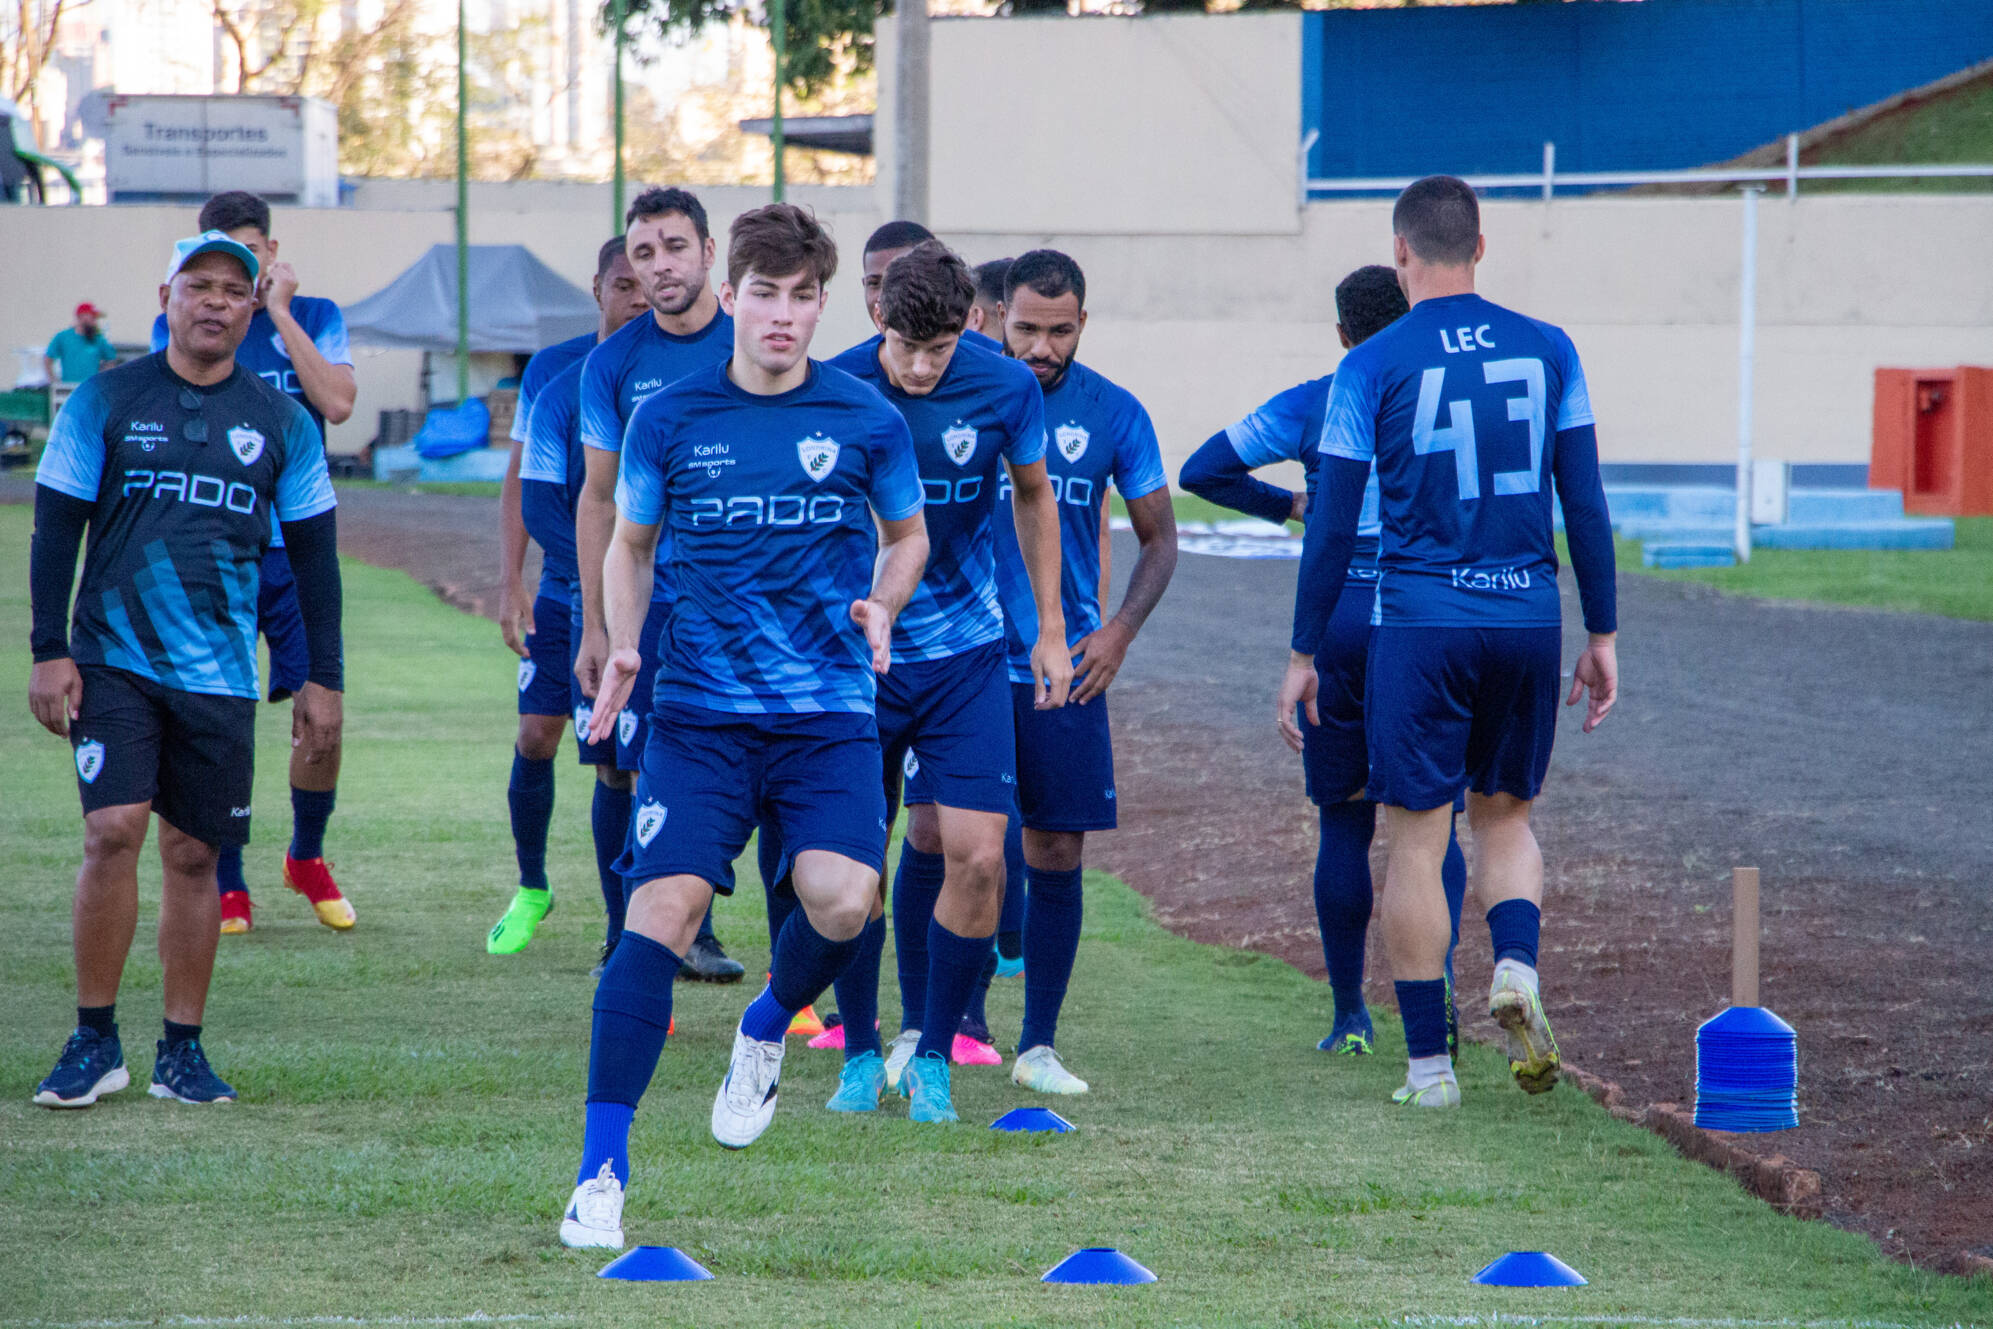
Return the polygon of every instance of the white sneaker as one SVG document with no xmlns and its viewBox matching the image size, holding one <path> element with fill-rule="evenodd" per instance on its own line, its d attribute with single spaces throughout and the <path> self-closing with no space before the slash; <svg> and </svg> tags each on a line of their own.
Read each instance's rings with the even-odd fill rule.
<svg viewBox="0 0 1993 1329">
<path fill-rule="evenodd" d="M 1502 1028 L 1505 1049 L 1515 1081 L 1526 1093 L 1539 1094 L 1552 1090 L 1560 1074 L 1560 1053 L 1541 1004 L 1537 972 L 1511 959 L 1498 962 L 1492 979 L 1489 1013 Z"/>
<path fill-rule="evenodd" d="M 606 1160 L 597 1176 L 581 1183 L 575 1189 L 560 1226 L 560 1238 L 563 1245 L 572 1248 L 602 1248 L 621 1250 L 625 1244 L 621 1221 L 624 1199 L 623 1188 Z"/>
<path fill-rule="evenodd" d="M 886 1089 L 892 1092 L 900 1092 L 902 1074 L 914 1054 L 921 1037 L 921 1031 L 917 1029 L 904 1029 L 889 1044 L 885 1061 Z"/>
<path fill-rule="evenodd" d="M 725 1147 L 741 1150 L 754 1142 L 769 1127 L 776 1109 L 784 1042 L 759 1042 L 737 1030 L 729 1070 L 714 1100 L 710 1124 L 714 1138 Z"/>
<path fill-rule="evenodd" d="M 1453 1108 L 1461 1105 L 1461 1092 L 1457 1079 L 1450 1071 L 1415 1086 L 1409 1075 L 1406 1083 L 1392 1094 L 1392 1101 L 1402 1106 L 1417 1108 Z"/>
<path fill-rule="evenodd" d="M 1079 1095 L 1089 1091 L 1088 1083 L 1070 1073 L 1063 1065 L 1052 1046 L 1040 1044 L 1022 1053 L 1014 1061 L 1011 1077 L 1018 1086 L 1041 1093 L 1059 1095 Z"/>
</svg>

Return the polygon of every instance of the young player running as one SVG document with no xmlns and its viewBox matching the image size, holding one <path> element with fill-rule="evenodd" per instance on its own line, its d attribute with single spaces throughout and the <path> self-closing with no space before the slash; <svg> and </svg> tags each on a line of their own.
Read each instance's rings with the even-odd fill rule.
<svg viewBox="0 0 1993 1329">
<path fill-rule="evenodd" d="M 709 278 L 716 254 L 703 204 L 689 191 L 674 188 L 645 190 L 626 210 L 626 253 L 653 313 L 630 322 L 588 354 L 580 380 L 580 430 L 586 458 L 585 481 L 574 512 L 581 606 L 575 669 L 584 696 L 597 699 L 608 648 L 601 590 L 601 567 L 614 523 L 619 458 L 627 425 L 639 404 L 678 378 L 723 361 L 733 352 L 732 320 L 721 307 Z M 660 571 L 638 649 L 645 664 L 629 700 L 615 718 L 616 766 L 634 778 L 642 757 L 660 639 L 676 598 L 675 584 L 661 572 L 669 557 L 671 533 L 666 531 L 659 544 Z M 724 953 L 707 917 L 683 959 L 686 976 L 716 982 L 738 982 L 745 968 Z M 613 786 L 597 782 L 594 821 L 598 839 L 614 837 L 619 819 L 627 832 L 630 804 Z M 623 927 L 622 900 L 611 901 L 603 957 L 612 952 Z"/>
<path fill-rule="evenodd" d="M 1550 503 L 1555 480 L 1590 639 L 1577 659 L 1567 705 L 1589 690 L 1586 732 L 1603 720 L 1616 698 L 1614 557 L 1590 403 L 1578 356 L 1564 331 L 1492 304 L 1474 293 L 1475 266 L 1484 253 L 1476 195 L 1459 179 L 1435 175 L 1408 186 L 1393 207 L 1394 259 L 1412 311 L 1343 358 L 1333 379 L 1322 439 L 1318 504 L 1310 513 L 1297 597 L 1292 656 L 1276 713 L 1290 744 L 1296 743 L 1295 707 L 1320 724 L 1316 662 L 1345 584 L 1370 467 L 1377 469 L 1382 532 L 1365 710 L 1370 797 L 1385 806 L 1391 847 L 1382 916 L 1411 1063 L 1395 1101 L 1421 1107 L 1457 1107 L 1461 1094 L 1446 1048 L 1444 972 L 1448 933 L 1441 869 L 1456 792 L 1465 787 L 1479 854 L 1475 879 L 1496 958 L 1489 1013 L 1503 1029 L 1513 1075 L 1525 1092 L 1545 1093 L 1557 1080 L 1559 1055 L 1540 1001 L 1537 968 L 1543 865 L 1528 819 L 1551 756 L 1560 678 L 1560 612 Z"/>
<path fill-rule="evenodd" d="M 869 387 L 806 356 L 837 261 L 832 239 L 804 209 L 777 203 L 742 214 L 731 227 L 725 299 L 735 319 L 732 359 L 675 382 L 636 411 L 617 490 L 619 517 L 602 576 L 612 644 L 590 736 L 606 738 L 634 682 L 660 526 L 672 529 L 670 570 L 680 592 L 659 667 L 626 875 L 634 882 L 624 940 L 607 962 L 596 994 L 582 1167 L 560 1230 L 565 1245 L 619 1247 L 631 1117 L 663 1050 L 675 974 L 715 891 L 732 891 L 732 865 L 762 815 L 776 822 L 792 859 L 800 907 L 790 915 L 774 953 L 769 984 L 744 1013 L 710 1120 L 717 1141 L 741 1149 L 764 1132 L 776 1110 L 785 1028 L 847 965 L 875 903 L 887 833 L 873 676 L 887 674 L 893 621 L 919 583 L 927 552 L 921 486 L 905 421 Z"/>
<path fill-rule="evenodd" d="M 1374 471 L 1365 496 L 1349 581 L 1316 662 L 1322 723 L 1301 725 L 1306 791 L 1317 805 L 1320 829 L 1313 893 L 1334 1007 L 1333 1028 L 1317 1047 L 1339 1055 L 1367 1055 L 1373 1050 L 1374 1030 L 1362 993 L 1366 941 L 1373 903 L 1369 855 L 1377 806 L 1363 794 L 1368 775 L 1362 705 L 1372 603 L 1376 584 L 1377 501 Z M 1228 508 L 1278 524 L 1301 520 L 1316 496 L 1316 464 L 1331 375 L 1285 390 L 1205 442 L 1184 464 L 1179 480 L 1184 489 Z M 1338 334 L 1346 351 L 1401 317 L 1409 308 L 1392 268 L 1373 264 L 1350 273 L 1335 289 Z M 1449 837 L 1443 875 L 1455 942 L 1466 867 L 1456 839 Z M 1307 486 L 1300 494 L 1252 477 L 1252 470 L 1287 460 L 1304 466 Z M 1455 1042 L 1449 949 L 1449 1047 Z"/>
<path fill-rule="evenodd" d="M 30 569 L 33 668 L 28 701 L 38 722 L 71 742 L 86 830 L 73 914 L 77 993 L 77 1028 L 33 1098 L 50 1107 L 85 1107 L 128 1084 L 114 1007 L 138 915 L 137 865 L 152 815 L 157 812 L 163 877 L 158 945 L 164 965 L 164 1029 L 152 1071 L 151 1095 L 192 1103 L 233 1100 L 235 1091 L 214 1072 L 199 1041 L 218 940 L 219 902 L 214 883 L 219 848 L 247 841 L 253 778 L 259 571 L 274 528 L 283 524 L 299 589 L 308 664 L 293 707 L 293 745 L 316 763 L 335 747 L 341 723 L 341 593 L 332 491 L 319 433 L 304 409 L 234 360 L 254 315 L 260 265 L 252 251 L 218 230 L 178 242 L 159 295 L 168 323 L 167 349 L 93 376 L 64 404 L 39 467 Z M 70 631 L 65 633 L 78 547 L 87 529 L 89 544 Z"/>
<path fill-rule="evenodd" d="M 235 361 L 304 407 L 323 442 L 326 423 L 341 424 L 352 415 L 357 389 L 343 314 L 332 300 L 297 294 L 299 279 L 291 264 L 279 259 L 268 203 L 253 193 L 230 191 L 213 196 L 198 214 L 200 231 L 221 231 L 250 250 L 260 265 L 256 309 Z M 310 760 L 294 749 L 289 768 L 294 829 L 282 869 L 284 882 L 308 900 L 321 924 L 344 931 L 356 922 L 355 909 L 337 885 L 324 858 L 323 841 L 335 803 L 342 753 L 336 738 L 332 748 Z M 281 530 L 275 530 L 259 571 L 258 629 L 270 645 L 271 669 L 267 695 L 272 704 L 293 696 L 305 680 L 309 664 L 298 595 Z M 243 868 L 243 845 L 223 844 L 217 866 L 223 934 L 247 933 L 253 925 L 252 901 Z M 151 350 L 163 351 L 168 345 L 168 323 L 163 313 L 152 326 Z"/>
<path fill-rule="evenodd" d="M 546 849 L 555 791 L 553 762 L 568 715 L 574 715 L 581 763 L 594 768 L 600 793 L 595 803 L 611 814 L 592 816 L 598 876 L 606 910 L 612 918 L 622 911 L 625 885 L 613 866 L 627 839 L 627 801 L 633 778 L 616 768 L 614 745 L 587 743 L 588 705 L 572 669 L 577 642 L 570 628 L 578 610 L 579 576 L 574 540 L 574 507 L 585 474 L 578 405 L 582 361 L 565 342 L 538 353 L 527 366 L 528 379 L 543 361 L 566 362 L 536 387 L 534 416 L 521 456 L 507 526 L 514 515 L 542 551 L 542 577 L 531 613 L 522 621 L 504 622 L 508 641 L 521 656 L 518 670 L 519 728 L 507 797 L 520 883 L 506 911 L 487 936 L 488 953 L 513 954 L 524 950 L 555 902 L 546 877 Z M 600 313 L 593 345 L 650 310 L 626 255 L 623 235 L 602 245 L 592 290 Z M 507 546 L 507 571 L 516 576 L 518 565 Z"/>
<path fill-rule="evenodd" d="M 930 556 L 924 578 L 894 627 L 891 672 L 879 682 L 877 713 L 885 769 L 895 771 L 913 749 L 934 802 L 911 822 L 892 896 L 903 1020 L 890 1063 L 883 1056 L 875 1021 L 885 924 L 882 912 L 869 920 L 857 955 L 836 986 L 845 1028 L 845 1065 L 831 1110 L 872 1111 L 889 1079 L 911 1099 L 910 1117 L 921 1122 L 955 1121 L 948 1066 L 955 1034 L 991 948 L 1004 890 L 1004 841 L 1016 785 L 1016 745 L 1001 612 L 995 584 L 997 490 L 1007 471 L 1015 491 L 1016 535 L 1041 627 L 1028 655 L 1033 707 L 1063 706 L 1071 677 L 1060 594 L 1058 509 L 1046 472 L 1043 397 L 1032 374 L 1014 361 L 960 339 L 975 292 L 966 263 L 937 242 L 927 240 L 887 267 L 874 310 L 880 333 L 830 362 L 873 387 L 906 418 L 925 494 Z"/>
</svg>

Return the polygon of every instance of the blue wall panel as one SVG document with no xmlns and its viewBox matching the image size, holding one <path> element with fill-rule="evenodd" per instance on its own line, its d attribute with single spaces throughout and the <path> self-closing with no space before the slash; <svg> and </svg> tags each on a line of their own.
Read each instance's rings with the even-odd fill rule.
<svg viewBox="0 0 1993 1329">
<path fill-rule="evenodd" d="M 1559 170 L 1670 169 L 1713 163 L 1993 57 L 1993 0 L 1645 0 L 1508 6 L 1318 11 L 1304 15 L 1304 126 L 1322 131 L 1309 159 L 1311 176 L 1413 176 L 1441 170 L 1462 174 L 1537 170 L 1545 141 L 1555 141 Z"/>
</svg>

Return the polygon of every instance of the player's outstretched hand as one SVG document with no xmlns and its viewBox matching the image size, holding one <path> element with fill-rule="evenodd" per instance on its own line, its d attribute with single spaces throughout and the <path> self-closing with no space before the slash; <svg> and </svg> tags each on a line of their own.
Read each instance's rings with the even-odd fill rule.
<svg viewBox="0 0 1993 1329">
<path fill-rule="evenodd" d="M 306 766 L 313 766 L 330 760 L 339 745 L 343 721 L 343 694 L 308 680 L 296 693 L 293 704 L 292 746 L 301 753 Z"/>
<path fill-rule="evenodd" d="M 599 700 L 609 651 L 606 633 L 596 628 L 584 626 L 573 670 L 584 696 Z"/>
<path fill-rule="evenodd" d="M 1571 688 L 1565 704 L 1569 706 L 1577 703 L 1581 691 L 1587 694 L 1587 712 L 1582 728 L 1588 734 L 1599 725 L 1614 706 L 1617 697 L 1618 679 L 1616 659 L 1616 638 L 1614 634 L 1593 635 L 1574 665 Z"/>
<path fill-rule="evenodd" d="M 1051 638 L 1041 636 L 1034 646 L 1031 657 L 1031 665 L 1034 681 L 1034 708 L 1040 710 L 1057 709 L 1068 703 L 1074 668 L 1062 631 Z"/>
<path fill-rule="evenodd" d="M 1312 657 L 1293 654 L 1280 686 L 1276 706 L 1276 720 L 1283 739 L 1295 753 L 1303 751 L 1303 735 L 1296 718 L 1298 710 L 1305 714 L 1309 725 L 1320 725 L 1317 701 L 1319 683 Z"/>
<path fill-rule="evenodd" d="M 850 611 L 853 621 L 863 627 L 872 655 L 874 672 L 883 676 L 890 671 L 890 645 L 893 615 L 884 605 L 875 600 L 864 599 L 853 602 Z"/>
<path fill-rule="evenodd" d="M 631 647 L 611 652 L 599 676 L 599 687 L 594 700 L 587 738 L 590 743 L 605 743 L 615 735 L 620 712 L 629 699 L 642 663 L 640 653 Z"/>
<path fill-rule="evenodd" d="M 1071 703 L 1083 705 L 1106 692 L 1121 668 L 1135 634 L 1116 620 L 1109 620 L 1098 629 L 1080 639 L 1072 648 L 1080 657 L 1073 673 L 1074 688 L 1070 697 Z"/>
<path fill-rule="evenodd" d="M 80 673 L 72 659 L 65 657 L 35 663 L 32 668 L 29 698 L 31 712 L 39 723 L 59 737 L 67 737 L 69 723 L 80 716 L 82 685 Z"/>
<path fill-rule="evenodd" d="M 523 582 L 516 578 L 508 578 L 501 587 L 498 611 L 498 619 L 505 645 L 520 657 L 525 659 L 529 653 L 524 638 L 535 631 L 532 598 L 526 593 Z"/>
</svg>

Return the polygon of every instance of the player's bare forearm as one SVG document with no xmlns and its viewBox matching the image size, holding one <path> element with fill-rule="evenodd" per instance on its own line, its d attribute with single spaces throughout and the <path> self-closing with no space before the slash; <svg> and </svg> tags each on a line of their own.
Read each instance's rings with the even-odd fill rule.
<svg viewBox="0 0 1993 1329">
<path fill-rule="evenodd" d="M 515 440 L 512 444 L 505 473 L 501 483 L 501 574 L 498 616 L 502 637 L 508 647 L 523 658 L 528 654 L 523 635 L 532 631 L 532 606 L 524 585 L 523 573 L 528 536 L 523 523 L 522 492 L 519 470 L 523 445 Z"/>
<path fill-rule="evenodd" d="M 1013 510 L 1019 545 L 1033 593 L 1041 636 L 1064 640 L 1066 631 L 1063 613 L 1061 546 L 1057 500 L 1043 461 L 1010 467 L 1014 490 Z"/>
<path fill-rule="evenodd" d="M 894 619 L 906 606 L 924 573 L 929 553 L 929 543 L 923 516 L 917 511 L 913 516 L 895 521 L 879 520 L 883 551 L 868 599 L 885 608 Z"/>
<path fill-rule="evenodd" d="M 1138 553 L 1123 600 L 1113 618 L 1132 634 L 1138 632 L 1163 595 L 1173 576 L 1178 556 L 1176 525 L 1169 492 L 1164 488 L 1127 502 L 1130 520 L 1139 543 Z"/>
<path fill-rule="evenodd" d="M 653 591 L 658 525 L 633 523 L 619 516 L 602 565 L 602 592 L 610 650 L 636 650 Z"/>
<path fill-rule="evenodd" d="M 603 563 L 617 519 L 614 497 L 620 454 L 590 448 L 584 450 L 585 470 L 583 489 L 577 499 L 575 516 L 577 551 L 585 628 L 606 632 L 602 582 Z"/>
<path fill-rule="evenodd" d="M 315 409 L 332 425 L 342 424 L 351 417 L 357 397 L 357 383 L 352 365 L 332 365 L 286 307 L 267 311 L 277 328 L 298 379 L 299 387 Z"/>
</svg>

